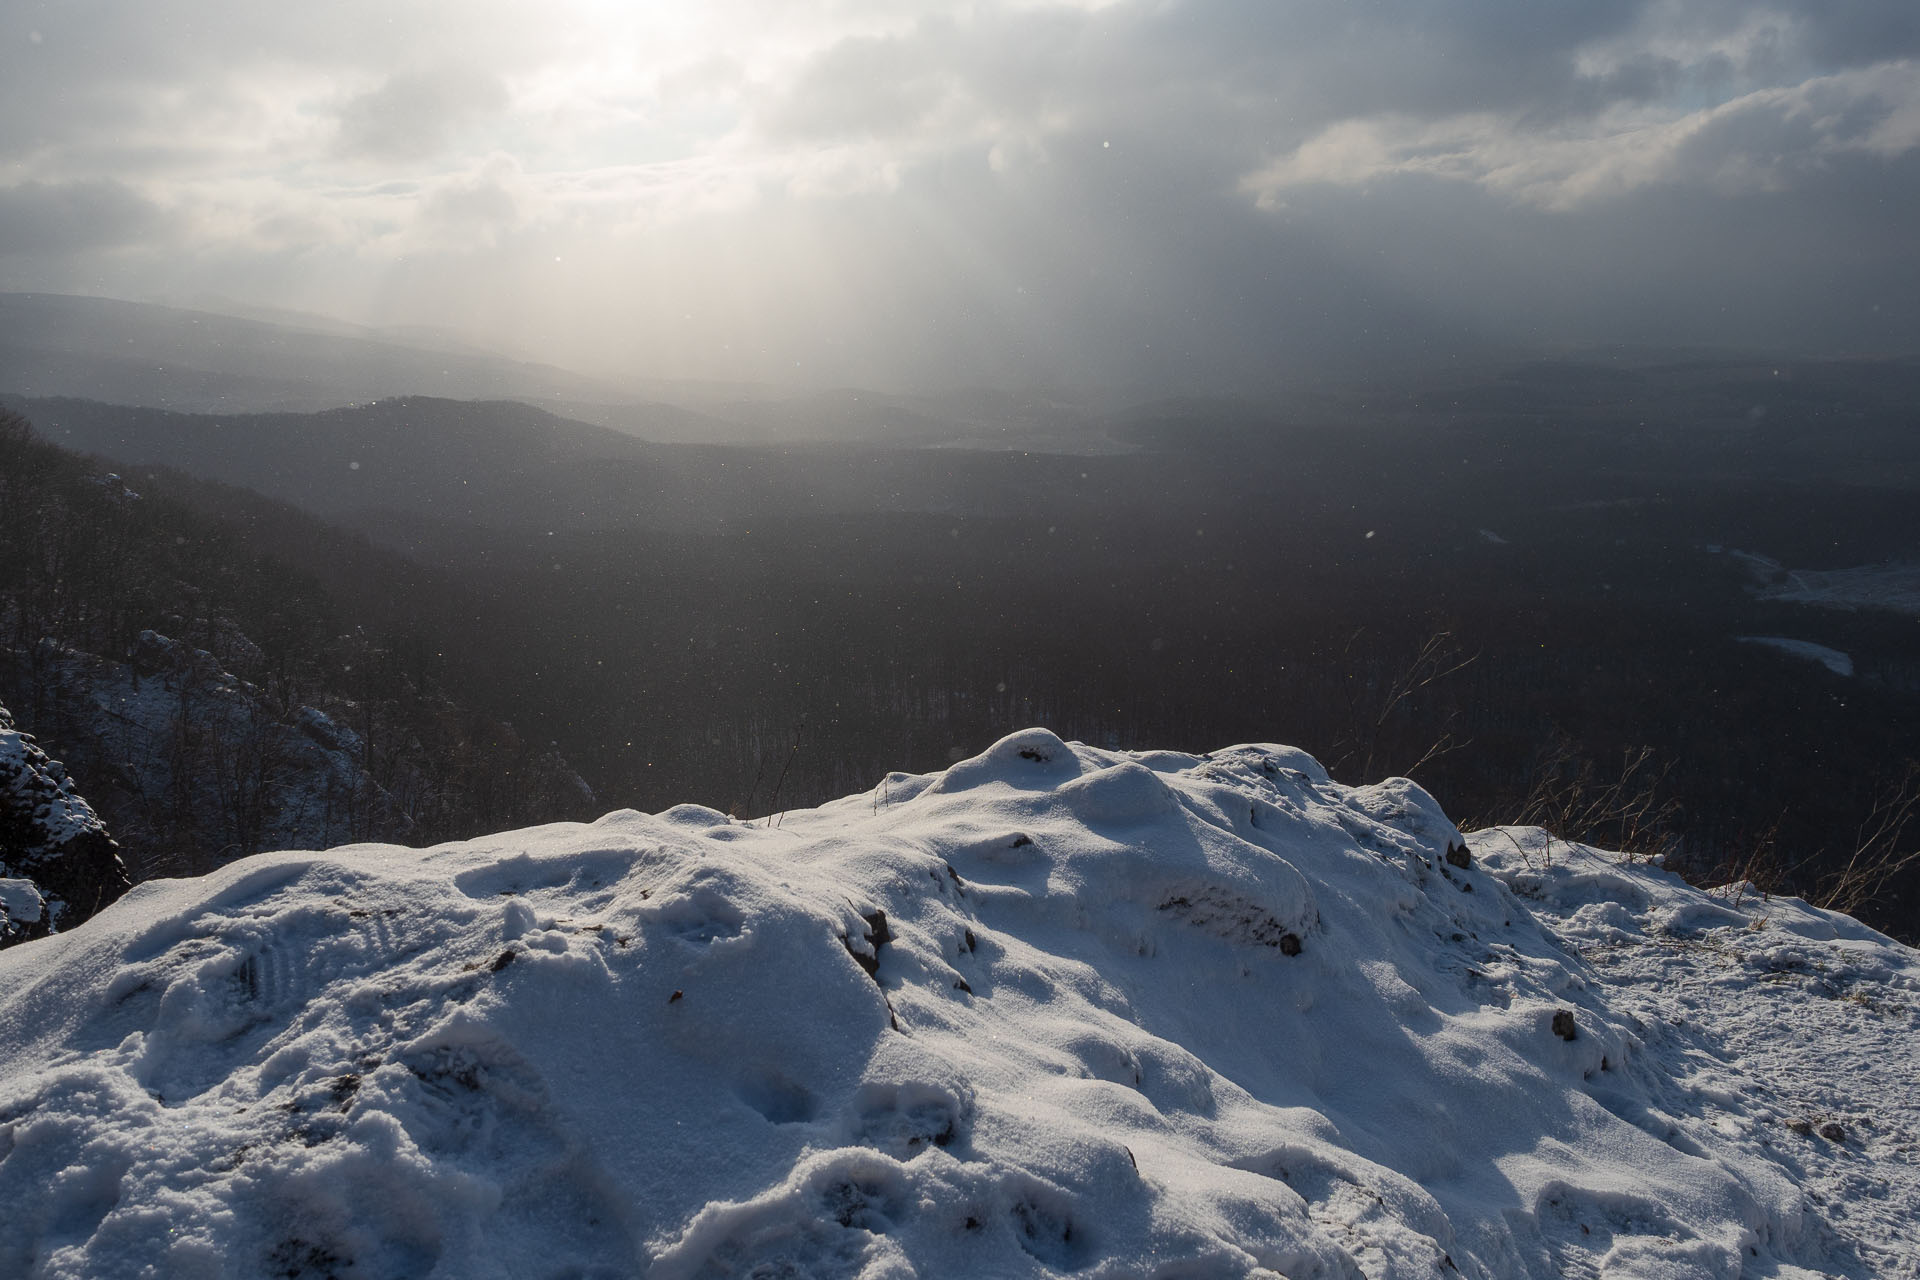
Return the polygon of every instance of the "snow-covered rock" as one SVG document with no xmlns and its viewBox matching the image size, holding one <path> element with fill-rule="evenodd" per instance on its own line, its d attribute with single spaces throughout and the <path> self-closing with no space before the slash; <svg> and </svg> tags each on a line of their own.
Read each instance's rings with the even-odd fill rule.
<svg viewBox="0 0 1920 1280">
<path fill-rule="evenodd" d="M 0 947 L 75 925 L 121 896 L 129 882 L 116 847 L 99 818 L 72 785 L 60 762 L 50 759 L 30 735 L 19 733 L 7 708 L 0 706 Z"/>
<path fill-rule="evenodd" d="M 376 845 L 248 858 L 201 879 L 144 883 L 85 926 L 0 956 L 0 1275 L 224 1277 L 1210 1277 L 1915 1276 L 1913 1164 L 1916 954 L 1847 920 L 1797 904 L 1701 894 L 1666 874 L 1515 830 L 1462 837 L 1430 796 L 1405 779 L 1350 789 L 1294 748 L 1248 745 L 1204 756 L 1095 750 L 1029 729 L 940 774 L 890 776 L 870 793 L 748 824 L 696 806 L 518 831 L 419 852 Z"/>
</svg>

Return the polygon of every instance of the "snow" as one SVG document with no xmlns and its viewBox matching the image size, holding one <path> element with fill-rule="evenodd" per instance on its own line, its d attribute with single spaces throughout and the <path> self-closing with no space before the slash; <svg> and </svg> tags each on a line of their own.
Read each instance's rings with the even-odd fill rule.
<svg viewBox="0 0 1920 1280">
<path fill-rule="evenodd" d="M 29 879 L 0 876 L 0 933 L 11 922 L 36 922 L 42 917 L 45 905 L 44 899 L 37 886 Z"/>
<path fill-rule="evenodd" d="M 1790 602 L 1843 611 L 1876 609 L 1920 617 L 1920 563 L 1888 562 L 1828 570 L 1789 569 L 1775 558 L 1707 543 L 1703 549 L 1712 554 L 1727 554 L 1741 562 L 1751 580 L 1750 590 L 1760 599 Z"/>
<path fill-rule="evenodd" d="M 0 953 L 0 1276 L 899 1277 L 909 1276 L 1674 1277 L 1920 1276 L 1914 1060 L 1920 957 L 1844 917 L 1738 890 L 1706 895 L 1664 872 L 1514 828 L 1461 838 L 1435 801 L 1411 781 L 1344 787 L 1295 748 L 1248 745 L 1206 755 L 1098 750 L 1028 729 L 939 774 L 892 774 L 871 792 L 750 824 L 696 806 L 518 831 L 422 851 L 372 845 L 243 859 L 203 879 L 144 883 L 82 927 Z"/>
<path fill-rule="evenodd" d="M 1819 910 L 1793 898 L 1769 898 L 1740 883 L 1702 895 L 1665 876 L 1535 831 L 1518 831 L 1520 849 L 1501 832 L 1476 833 L 1470 840 L 1483 865 L 1502 879 L 1589 964 L 1611 1008 L 1638 1023 L 1647 1054 L 1670 1065 L 1657 1103 L 1692 1129 L 1704 1125 L 1756 1165 L 1779 1167 L 1807 1195 L 1812 1242 L 1823 1274 L 1903 1277 L 1920 1273 L 1920 1250 L 1911 1228 L 1920 1209 L 1920 1101 L 1913 1088 L 1920 975 L 1915 953 L 1843 915 Z"/>
<path fill-rule="evenodd" d="M 1878 609 L 1920 617 L 1920 565 L 1908 563 L 1887 563 L 1832 570 L 1788 570 L 1773 586 L 1761 592 L 1761 598 L 1788 601 L 1841 610 Z"/>
<path fill-rule="evenodd" d="M 1850 678 L 1854 673 L 1854 665 L 1850 655 L 1842 651 L 1813 642 L 1780 636 L 1742 636 L 1737 638 L 1742 643 L 1762 645 L 1798 657 L 1819 663 L 1835 675 Z"/>
</svg>

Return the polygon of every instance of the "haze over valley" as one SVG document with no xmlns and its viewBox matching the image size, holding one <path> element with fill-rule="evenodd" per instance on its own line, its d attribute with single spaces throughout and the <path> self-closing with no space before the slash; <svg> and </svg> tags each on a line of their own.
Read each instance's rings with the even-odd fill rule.
<svg viewBox="0 0 1920 1280">
<path fill-rule="evenodd" d="M 1340 774 L 1412 771 L 1488 822 L 1520 811 L 1546 776 L 1613 780 L 1639 752 L 1665 847 L 1706 876 L 1769 842 L 1785 885 L 1811 889 L 1858 847 L 1860 825 L 1914 754 L 1920 674 L 1898 566 L 1920 561 L 1919 464 L 1910 415 L 1920 371 L 1902 361 L 1742 361 L 1595 353 L 1330 390 L 1302 404 L 1197 397 L 1115 406 L 1028 393 L 885 394 L 698 387 L 682 399 L 603 406 L 603 427 L 520 401 L 368 394 L 438 355 L 363 338 L 346 365 L 333 337 L 240 320 L 202 349 L 180 339 L 218 318 L 91 301 L 85 307 L 115 318 L 111 358 L 180 387 L 246 364 L 346 404 L 302 413 L 228 389 L 235 412 L 191 412 L 58 394 L 10 400 L 47 442 L 98 456 L 134 485 L 237 521 L 237 537 L 316 576 L 385 647 L 420 650 L 437 680 L 573 763 L 597 795 L 655 809 L 686 798 L 744 814 L 832 798 L 895 766 L 933 768 L 1029 721 L 1108 745 L 1244 740 L 1277 720 Z M 1796 572 L 1869 584 L 1838 600 L 1783 589 Z M 35 389 L 70 393 L 105 354 L 75 337 L 73 376 Z M 1913 889 L 1904 883 L 1869 911 L 1903 931 Z M 67 313 L 74 300 L 14 298 L 12 314 Z M 1806 645 L 1844 657 L 1847 675 L 1806 656 Z M 352 558 L 327 549 L 355 536 L 368 544 Z M 311 518 L 341 530 L 316 540 Z"/>
</svg>

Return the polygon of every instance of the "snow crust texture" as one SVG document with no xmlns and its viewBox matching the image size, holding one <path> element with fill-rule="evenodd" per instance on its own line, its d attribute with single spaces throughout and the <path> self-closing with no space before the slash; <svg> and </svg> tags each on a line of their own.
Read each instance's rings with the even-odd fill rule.
<svg viewBox="0 0 1920 1280">
<path fill-rule="evenodd" d="M 1915 954 L 1849 920 L 1797 904 L 1701 894 L 1662 872 L 1516 830 L 1461 836 L 1429 795 L 1403 778 L 1349 789 L 1294 748 L 1246 745 L 1207 756 L 1099 751 L 1029 729 L 938 775 L 890 775 L 873 792 L 751 824 L 694 806 L 514 832 L 420 852 L 378 845 L 247 858 L 199 880 L 147 882 L 82 928 L 0 954 L 0 1277 L 710 1277 L 1704 1277 L 1920 1275 L 1920 1251 L 1904 1238 L 1916 1213 Z"/>
</svg>

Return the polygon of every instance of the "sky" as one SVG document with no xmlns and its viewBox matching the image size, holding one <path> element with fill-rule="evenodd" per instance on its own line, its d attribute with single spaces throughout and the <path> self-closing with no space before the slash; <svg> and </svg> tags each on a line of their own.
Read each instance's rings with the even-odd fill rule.
<svg viewBox="0 0 1920 1280">
<path fill-rule="evenodd" d="M 1920 7 L 1911 0 L 1612 0 L 1604 5 L 1518 0 L 1219 0 L 619 3 L 614 0 L 334 0 L 321 6 L 201 0 L 5 0 L 0 23 L 0 289 L 85 293 L 193 305 L 289 308 L 375 325 L 437 327 L 492 348 L 597 374 L 927 389 L 969 385 L 1254 390 L 1338 371 L 1439 364 L 1512 349 L 1689 346 L 1815 354 L 1912 354 L 1920 339 Z"/>
</svg>

